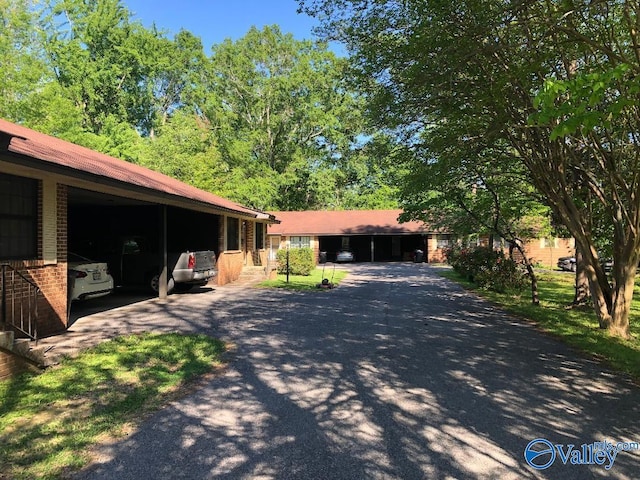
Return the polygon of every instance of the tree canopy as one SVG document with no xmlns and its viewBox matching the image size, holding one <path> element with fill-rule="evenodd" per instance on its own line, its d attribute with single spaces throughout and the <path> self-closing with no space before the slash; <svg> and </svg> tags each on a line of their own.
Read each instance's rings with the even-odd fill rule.
<svg viewBox="0 0 640 480">
<path fill-rule="evenodd" d="M 640 252 L 640 205 L 637 131 L 640 109 L 638 94 L 640 5 L 635 1 L 564 0 L 557 2 L 482 0 L 451 2 L 436 0 L 379 1 L 351 0 L 300 0 L 301 8 L 323 20 L 324 37 L 344 42 L 351 55 L 353 70 L 372 91 L 371 114 L 380 127 L 393 132 L 398 142 L 414 152 L 414 162 L 460 162 L 444 148 L 428 159 L 421 156 L 421 147 L 435 126 L 450 133 L 457 144 L 469 143 L 481 137 L 488 148 L 507 146 L 502 152 L 525 169 L 538 194 L 570 232 L 583 255 L 595 310 L 602 327 L 617 335 L 628 336 L 628 314 Z M 612 285 L 599 261 L 596 227 L 611 232 L 614 264 Z M 481 161 L 487 149 L 465 156 L 469 162 Z"/>
<path fill-rule="evenodd" d="M 279 210 L 365 208 L 397 205 L 394 186 L 381 174 L 372 155 L 377 151 L 368 145 L 371 134 L 363 117 L 364 99 L 345 79 L 345 59 L 335 56 L 322 41 L 298 40 L 274 26 L 250 29 L 244 37 L 212 46 L 212 55 L 205 55 L 200 38 L 184 29 L 172 38 L 156 27 L 146 28 L 134 19 L 121 0 L 44 0 L 38 1 L 0 0 L 0 53 L 4 59 L 1 81 L 0 115 L 4 118 L 132 162 L 139 163 L 254 208 Z"/>
</svg>

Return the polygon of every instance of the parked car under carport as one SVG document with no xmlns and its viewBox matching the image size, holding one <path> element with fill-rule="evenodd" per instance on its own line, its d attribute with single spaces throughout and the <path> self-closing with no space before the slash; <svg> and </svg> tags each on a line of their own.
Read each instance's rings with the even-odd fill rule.
<svg viewBox="0 0 640 480">
<path fill-rule="evenodd" d="M 68 276 L 69 280 L 68 285 L 69 292 L 68 296 L 70 301 L 83 300 L 105 296 L 111 294 L 114 288 L 114 281 L 109 271 L 107 263 L 94 261 L 82 256 L 69 252 L 68 255 Z"/>
</svg>

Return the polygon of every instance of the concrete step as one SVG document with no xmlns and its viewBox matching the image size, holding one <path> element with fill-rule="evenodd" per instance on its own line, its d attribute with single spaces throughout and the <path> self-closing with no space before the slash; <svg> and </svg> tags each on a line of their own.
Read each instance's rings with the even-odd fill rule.
<svg viewBox="0 0 640 480">
<path fill-rule="evenodd" d="M 3 331 L 1 332 L 0 333 L 0 348 L 5 348 L 3 349 L 12 351 L 14 340 L 14 332 L 12 331 Z"/>
<path fill-rule="evenodd" d="M 43 369 L 47 365 L 46 348 L 36 346 L 35 342 L 29 339 L 15 338 L 15 335 L 13 331 L 0 332 L 0 347 L 8 351 L 25 359 L 29 362 Z"/>
<path fill-rule="evenodd" d="M 257 283 L 264 280 L 268 278 L 265 271 L 265 267 L 261 266 L 254 266 L 252 267 L 244 267 L 237 280 L 232 283 L 235 285 L 241 285 L 252 284 Z"/>
</svg>

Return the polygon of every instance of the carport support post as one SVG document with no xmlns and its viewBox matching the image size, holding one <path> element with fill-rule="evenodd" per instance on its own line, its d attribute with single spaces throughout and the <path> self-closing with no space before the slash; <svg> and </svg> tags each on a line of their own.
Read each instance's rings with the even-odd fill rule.
<svg viewBox="0 0 640 480">
<path fill-rule="evenodd" d="M 371 262 L 374 262 L 375 248 L 374 240 L 374 236 L 371 236 Z"/>
<path fill-rule="evenodd" d="M 167 209 L 166 205 L 162 205 L 160 215 L 160 237 L 159 242 L 162 259 L 161 266 L 162 266 L 160 274 L 158 290 L 160 300 L 161 299 L 166 299 L 168 295 L 167 289 L 168 281 L 168 270 L 167 265 L 168 261 L 167 246 Z"/>
</svg>

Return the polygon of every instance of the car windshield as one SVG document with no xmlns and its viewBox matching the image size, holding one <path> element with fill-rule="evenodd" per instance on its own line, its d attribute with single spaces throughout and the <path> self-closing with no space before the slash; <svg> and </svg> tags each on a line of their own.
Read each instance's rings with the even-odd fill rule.
<svg viewBox="0 0 640 480">
<path fill-rule="evenodd" d="M 89 259 L 80 255 L 70 252 L 69 251 L 67 257 L 69 262 L 80 263 L 87 262 L 92 264 L 92 260 Z"/>
</svg>

